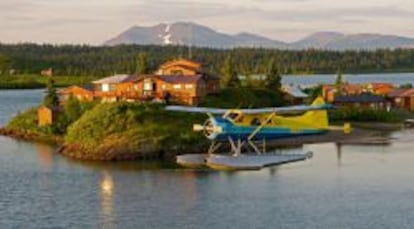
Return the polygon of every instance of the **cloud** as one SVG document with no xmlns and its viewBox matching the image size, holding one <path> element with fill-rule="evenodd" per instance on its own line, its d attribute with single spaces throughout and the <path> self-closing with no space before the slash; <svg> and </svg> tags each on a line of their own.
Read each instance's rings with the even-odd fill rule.
<svg viewBox="0 0 414 229">
<path fill-rule="evenodd" d="M 194 3 L 194 1 L 177 0 L 177 1 L 160 0 L 158 1 L 150 2 L 146 1 L 132 4 L 125 8 L 123 12 L 126 16 L 131 18 L 138 17 L 144 18 L 150 21 L 170 21 L 191 20 L 228 15 L 233 15 L 250 11 L 249 7 L 239 6 L 234 6 L 222 3 L 208 2 L 204 2 Z"/>
<path fill-rule="evenodd" d="M 277 39 L 291 40 L 296 39 L 311 32 L 333 30 L 350 33 L 359 31 L 370 32 L 396 33 L 402 35 L 414 36 L 414 32 L 410 22 L 414 21 L 414 2 L 406 0 L 353 0 L 343 1 L 321 0 L 167 0 L 19 0 L 8 1 L 0 0 L 0 31 L 8 30 L 0 39 L 17 40 L 33 39 L 37 41 L 98 43 L 111 37 L 132 25 L 151 25 L 163 22 L 192 21 L 209 26 L 220 31 L 234 33 L 244 31 L 257 33 Z"/>
</svg>

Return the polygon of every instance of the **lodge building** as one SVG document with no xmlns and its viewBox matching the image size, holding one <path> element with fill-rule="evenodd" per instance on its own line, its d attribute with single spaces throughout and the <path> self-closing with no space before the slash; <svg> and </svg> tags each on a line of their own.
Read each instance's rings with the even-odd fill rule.
<svg viewBox="0 0 414 229">
<path fill-rule="evenodd" d="M 100 100 L 105 102 L 126 101 L 147 101 L 152 100 L 165 101 L 187 105 L 197 105 L 206 95 L 218 93 L 219 85 L 219 78 L 206 72 L 199 63 L 184 59 L 176 59 L 178 60 L 169 61 L 161 65 L 157 71 L 153 74 L 141 75 L 115 75 L 92 82 L 92 87 L 86 87 L 74 86 L 66 88 L 60 91 L 61 98 L 64 100 L 71 96 L 75 97 L 81 100 Z"/>
</svg>

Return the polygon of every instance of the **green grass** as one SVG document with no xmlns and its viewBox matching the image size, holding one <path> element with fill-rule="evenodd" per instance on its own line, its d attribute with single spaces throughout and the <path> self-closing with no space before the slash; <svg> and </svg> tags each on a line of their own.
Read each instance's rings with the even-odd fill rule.
<svg viewBox="0 0 414 229">
<path fill-rule="evenodd" d="M 10 76 L 0 76 L 0 89 L 32 89 L 45 88 L 48 80 L 48 77 L 37 75 L 14 75 Z M 56 76 L 52 78 L 55 80 L 55 87 L 65 87 L 73 85 L 81 85 L 86 84 L 98 78 L 95 77 L 91 77 L 69 76 Z"/>
<path fill-rule="evenodd" d="M 329 111 L 329 118 L 331 122 L 344 121 L 368 122 L 377 122 L 392 123 L 396 123 L 401 122 L 403 118 L 399 113 L 391 111 L 389 112 L 383 109 L 376 110 L 369 108 L 340 108 L 338 109 Z"/>
<path fill-rule="evenodd" d="M 12 118 L 6 126 L 7 129 L 16 131 L 22 133 L 22 132 L 27 133 L 42 135 L 48 135 L 52 136 L 57 135 L 63 136 L 66 132 L 68 127 L 75 121 L 85 112 L 93 108 L 97 104 L 94 102 L 78 102 L 76 99 L 76 107 L 70 107 L 65 105 L 63 111 L 59 116 L 57 121 L 53 125 L 49 125 L 40 127 L 38 125 L 38 120 L 37 111 L 38 107 L 32 108 L 18 114 Z M 73 115 L 73 109 L 76 109 L 77 114 Z"/>
<path fill-rule="evenodd" d="M 158 157 L 161 152 L 174 151 L 206 143 L 204 137 L 191 131 L 193 123 L 201 123 L 206 117 L 203 115 L 198 115 L 176 112 L 167 112 L 162 105 L 148 104 L 118 103 L 112 103 L 110 104 L 100 104 L 88 111 L 78 120 L 69 127 L 65 139 L 68 144 L 76 145 L 80 148 L 77 157 L 88 158 L 117 158 L 121 155 L 133 155 L 134 158 L 139 157 Z"/>
<path fill-rule="evenodd" d="M 40 132 L 42 131 L 38 128 L 37 121 L 37 108 L 32 108 L 18 114 L 10 120 L 6 127 L 12 129 L 27 130 L 25 131 L 32 132 Z"/>
</svg>

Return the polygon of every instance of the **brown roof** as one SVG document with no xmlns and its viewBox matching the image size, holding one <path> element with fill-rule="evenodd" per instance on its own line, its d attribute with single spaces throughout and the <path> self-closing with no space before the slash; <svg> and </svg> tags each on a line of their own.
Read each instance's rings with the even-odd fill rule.
<svg viewBox="0 0 414 229">
<path fill-rule="evenodd" d="M 87 84 L 86 85 L 82 85 L 82 86 L 75 85 L 64 88 L 58 90 L 58 93 L 62 93 L 63 94 L 68 92 L 66 91 L 71 91 L 71 90 L 76 88 L 86 91 L 84 92 L 88 92 L 92 93 L 94 90 L 94 89 L 93 85 Z"/>
<path fill-rule="evenodd" d="M 91 83 L 98 84 L 114 84 L 121 83 L 132 82 L 136 81 L 138 76 L 134 75 L 131 75 L 123 74 L 121 75 L 116 75 L 108 77 L 94 81 Z"/>
<path fill-rule="evenodd" d="M 389 93 L 388 92 L 388 97 L 405 97 L 414 96 L 414 88 L 409 88 L 411 89 L 398 89 L 394 90 Z"/>
<path fill-rule="evenodd" d="M 374 83 L 370 83 L 370 86 L 371 84 L 373 88 L 382 87 L 392 87 L 390 88 L 394 87 L 393 84 L 389 83 L 375 82 Z"/>
<path fill-rule="evenodd" d="M 193 67 L 200 68 L 201 66 L 201 64 L 194 61 L 182 58 L 178 59 L 165 62 L 164 64 L 160 65 L 160 69 L 162 68 L 166 68 L 170 66 L 179 65 L 183 65 L 183 64 L 187 66 L 190 65 L 195 66 Z"/>
</svg>

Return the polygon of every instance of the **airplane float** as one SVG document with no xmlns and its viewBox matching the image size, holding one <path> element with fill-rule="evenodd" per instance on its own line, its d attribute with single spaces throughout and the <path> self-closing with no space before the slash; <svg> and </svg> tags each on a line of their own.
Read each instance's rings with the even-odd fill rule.
<svg viewBox="0 0 414 229">
<path fill-rule="evenodd" d="M 193 131 L 203 132 L 206 137 L 211 140 L 211 144 L 206 154 L 190 154 L 177 156 L 177 163 L 186 166 L 192 167 L 207 166 L 214 169 L 259 169 L 265 166 L 303 160 L 311 157 L 311 153 L 303 154 L 272 154 L 266 153 L 266 141 L 271 141 L 276 139 L 298 137 L 308 135 L 322 134 L 330 130 L 328 119 L 327 110 L 333 108 L 331 104 L 327 104 L 320 96 L 310 105 L 302 105 L 283 107 L 277 107 L 253 109 L 225 109 L 179 106 L 167 106 L 166 109 L 170 111 L 197 113 L 206 113 L 209 117 L 202 125 L 198 124 L 194 124 Z M 230 155 L 225 155 L 215 154 L 224 143 L 229 143 L 230 147 Z"/>
</svg>

